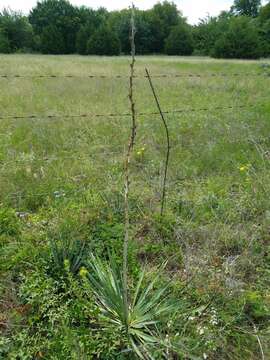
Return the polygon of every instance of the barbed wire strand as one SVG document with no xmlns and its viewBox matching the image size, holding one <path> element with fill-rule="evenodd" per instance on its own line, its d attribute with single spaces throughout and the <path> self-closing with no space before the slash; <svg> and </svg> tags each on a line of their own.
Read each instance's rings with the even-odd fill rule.
<svg viewBox="0 0 270 360">
<path fill-rule="evenodd" d="M 11 119 L 15 120 L 24 119 L 43 119 L 66 118 L 78 118 L 113 117 L 128 117 L 132 114 L 128 113 L 118 113 L 96 114 L 92 114 L 55 114 L 47 115 L 43 114 L 13 115 L 8 115 L 10 114 L 5 115 L 1 114 L 0 116 L 0 120 L 6 120 Z M 193 108 L 180 109 L 176 109 L 163 111 L 164 114 L 193 113 L 191 112 L 208 112 L 220 110 L 227 110 L 242 109 L 256 107 L 260 106 L 264 106 L 266 104 L 242 104 L 240 105 L 217 106 L 215 107 Z M 157 115 L 160 113 L 156 112 L 138 112 L 137 115 L 140 116 L 150 116 Z"/>
<path fill-rule="evenodd" d="M 55 155 L 51 156 L 42 156 L 44 157 L 31 156 L 23 158 L 3 159 L 0 158 L 0 163 L 1 167 L 13 164 L 34 164 L 37 162 L 41 162 L 45 164 L 48 164 L 53 162 L 69 160 L 83 161 L 88 162 L 92 162 L 94 163 L 96 159 L 90 156 L 72 155 L 68 156 Z M 100 155 L 104 155 L 104 154 L 108 155 L 117 156 L 123 155 L 124 150 L 122 151 L 119 150 L 118 152 L 109 150 L 103 151 L 103 148 L 100 152 Z M 95 157 L 96 157 L 99 152 L 97 152 L 99 151 L 95 152 Z"/>
<path fill-rule="evenodd" d="M 65 74 L 61 75 L 53 74 L 36 75 L 12 74 L 0 74 L 0 78 L 5 79 L 25 79 L 29 78 L 31 79 L 35 78 L 39 79 L 46 78 L 51 79 L 60 78 L 64 79 L 65 78 L 69 79 L 73 78 L 98 79 L 127 79 L 130 77 L 127 75 L 100 75 L 96 74 L 90 75 L 86 74 L 86 75 Z M 203 74 L 193 73 L 171 74 L 158 74 L 152 75 L 152 78 L 198 78 L 221 77 L 266 77 L 270 77 L 270 72 L 265 73 L 209 73 Z M 137 75 L 133 77 L 136 79 L 142 78 L 140 79 L 144 79 L 147 77 L 144 75 Z"/>
</svg>

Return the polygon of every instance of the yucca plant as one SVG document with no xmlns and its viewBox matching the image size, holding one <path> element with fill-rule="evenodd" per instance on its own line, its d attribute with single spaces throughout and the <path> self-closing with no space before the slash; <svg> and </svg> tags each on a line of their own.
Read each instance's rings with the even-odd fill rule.
<svg viewBox="0 0 270 360">
<path fill-rule="evenodd" d="M 85 242 L 80 240 L 76 240 L 60 235 L 58 239 L 56 239 L 53 237 L 49 239 L 50 248 L 54 269 L 54 270 L 59 271 L 68 270 L 75 275 L 83 265 L 83 260 L 85 249 Z"/>
<path fill-rule="evenodd" d="M 132 297 L 128 302 L 128 306 L 125 305 L 124 289 L 124 280 L 119 268 L 111 257 L 109 263 L 105 263 L 100 259 L 91 254 L 91 260 L 88 267 L 88 275 L 92 289 L 95 295 L 96 302 L 100 309 L 101 313 L 102 325 L 105 327 L 109 325 L 113 325 L 117 331 L 123 333 L 126 343 L 122 350 L 124 352 L 130 352 L 138 358 L 143 359 L 154 359 L 152 354 L 156 350 L 162 347 L 163 342 L 158 335 L 158 318 L 164 316 L 167 318 L 171 315 L 175 307 L 166 300 L 164 296 L 167 289 L 167 285 L 157 290 L 156 291 L 155 287 L 159 274 L 148 284 L 144 286 L 145 274 L 144 270 L 141 274 Z"/>
</svg>

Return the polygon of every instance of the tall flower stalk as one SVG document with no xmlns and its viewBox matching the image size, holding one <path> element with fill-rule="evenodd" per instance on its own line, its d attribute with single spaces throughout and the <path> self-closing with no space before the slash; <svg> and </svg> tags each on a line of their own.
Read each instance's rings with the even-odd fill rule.
<svg viewBox="0 0 270 360">
<path fill-rule="evenodd" d="M 129 198 L 130 176 L 130 171 L 129 167 L 131 159 L 132 153 L 134 147 L 136 135 L 136 114 L 135 110 L 134 89 L 135 62 L 135 35 L 136 31 L 135 26 L 135 8 L 132 3 L 131 17 L 130 32 L 131 56 L 130 70 L 129 85 L 129 97 L 131 113 L 131 132 L 130 136 L 124 165 L 125 179 L 124 200 L 125 218 L 125 232 L 123 250 L 123 283 L 124 301 L 126 316 L 126 325 L 128 329 L 128 251 L 130 227 L 129 208 Z"/>
<path fill-rule="evenodd" d="M 135 60 L 135 9 L 133 4 L 132 6 L 131 24 L 130 31 L 131 55 L 129 86 L 129 97 L 131 113 L 131 130 L 124 165 L 124 202 L 125 224 L 125 231 L 123 247 L 123 266 L 121 275 L 121 268 L 118 267 L 113 258 L 107 264 L 93 255 L 89 264 L 89 269 L 88 276 L 95 296 L 96 302 L 101 312 L 101 324 L 104 328 L 112 326 L 116 332 L 124 334 L 123 341 L 121 345 L 121 351 L 130 354 L 129 358 L 145 360 L 154 360 L 154 352 L 159 352 L 165 359 L 165 350 L 169 349 L 166 339 L 162 339 L 158 330 L 159 325 L 162 318 L 169 320 L 171 316 L 176 310 L 174 304 L 167 300 L 168 290 L 168 285 L 156 287 L 162 271 L 165 267 L 166 263 L 161 268 L 159 273 L 149 282 L 145 280 L 145 272 L 141 270 L 139 279 L 132 295 L 129 294 L 128 287 L 128 253 L 130 237 L 129 195 L 130 185 L 130 164 L 136 137 L 136 116 L 134 94 Z"/>
</svg>

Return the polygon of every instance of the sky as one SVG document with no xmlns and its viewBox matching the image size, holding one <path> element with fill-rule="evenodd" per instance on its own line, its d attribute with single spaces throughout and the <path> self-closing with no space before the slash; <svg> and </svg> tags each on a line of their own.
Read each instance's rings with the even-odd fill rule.
<svg viewBox="0 0 270 360">
<path fill-rule="evenodd" d="M 196 24 L 200 18 L 204 18 L 208 14 L 213 15 L 217 15 L 223 10 L 229 10 L 232 4 L 233 4 L 233 0 L 177 0 L 173 1 L 177 4 L 179 10 L 181 10 L 184 16 L 187 17 L 189 23 Z M 70 0 L 71 3 L 75 5 L 83 5 L 88 6 L 93 8 L 104 7 L 110 10 L 117 10 L 128 7 L 131 3 L 131 0 Z M 15 10 L 21 10 L 26 14 L 37 2 L 37 0 L 0 0 L 0 10 L 4 7 L 9 7 Z M 133 0 L 135 6 L 141 9 L 147 9 L 152 7 L 158 0 Z M 264 3 L 267 1 L 263 1 Z"/>
</svg>

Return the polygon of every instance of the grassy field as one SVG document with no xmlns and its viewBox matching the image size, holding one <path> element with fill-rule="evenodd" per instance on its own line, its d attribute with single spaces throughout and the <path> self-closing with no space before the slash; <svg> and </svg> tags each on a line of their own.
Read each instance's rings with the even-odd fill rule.
<svg viewBox="0 0 270 360">
<path fill-rule="evenodd" d="M 270 61 L 218 61 L 206 58 L 138 57 L 136 63 L 135 95 L 137 113 L 157 112 L 152 94 L 143 72 L 146 66 L 153 75 L 198 74 L 202 77 L 182 76 L 153 79 L 163 110 L 187 109 L 182 113 L 167 114 L 172 146 L 168 177 L 168 188 L 165 214 L 161 219 L 159 215 L 162 176 L 166 151 L 166 137 L 158 115 L 138 115 L 137 139 L 131 167 L 131 183 L 130 206 L 132 229 L 132 240 L 129 253 L 130 283 L 135 281 L 141 268 L 146 267 L 149 278 L 167 258 L 168 263 L 160 278 L 160 283 L 170 282 L 170 296 L 179 306 L 172 319 L 163 320 L 160 331 L 172 341 L 179 342 L 187 355 L 177 350 L 167 354 L 168 359 L 265 359 L 270 358 L 270 294 L 269 290 L 270 262 L 270 67 Z M 12 55 L 0 57 L 0 75 L 24 74 L 23 78 L 0 78 L 0 305 L 0 359 L 132 359 L 130 354 L 121 353 L 121 336 L 112 329 L 98 330 L 98 318 L 92 297 L 87 295 L 81 276 L 60 276 L 52 257 L 52 239 L 86 241 L 86 253 L 92 251 L 106 260 L 108 250 L 115 253 L 116 261 L 121 263 L 123 235 L 123 161 L 130 130 L 130 117 L 96 117 L 91 114 L 129 113 L 128 89 L 129 57 L 112 58 L 68 56 Z M 7 117 L 15 115 L 37 115 L 37 118 L 15 119 Z M 59 75 L 55 78 L 38 78 L 34 75 Z M 243 74 L 240 76 L 210 76 L 213 74 Z M 64 116 L 90 114 L 81 119 Z M 106 75 L 106 78 L 89 78 L 88 75 Z M 56 119 L 45 117 L 54 114 L 64 114 Z M 153 358 L 161 359 L 162 355 L 156 353 Z M 76 75 L 68 79 L 62 75 Z"/>
</svg>

